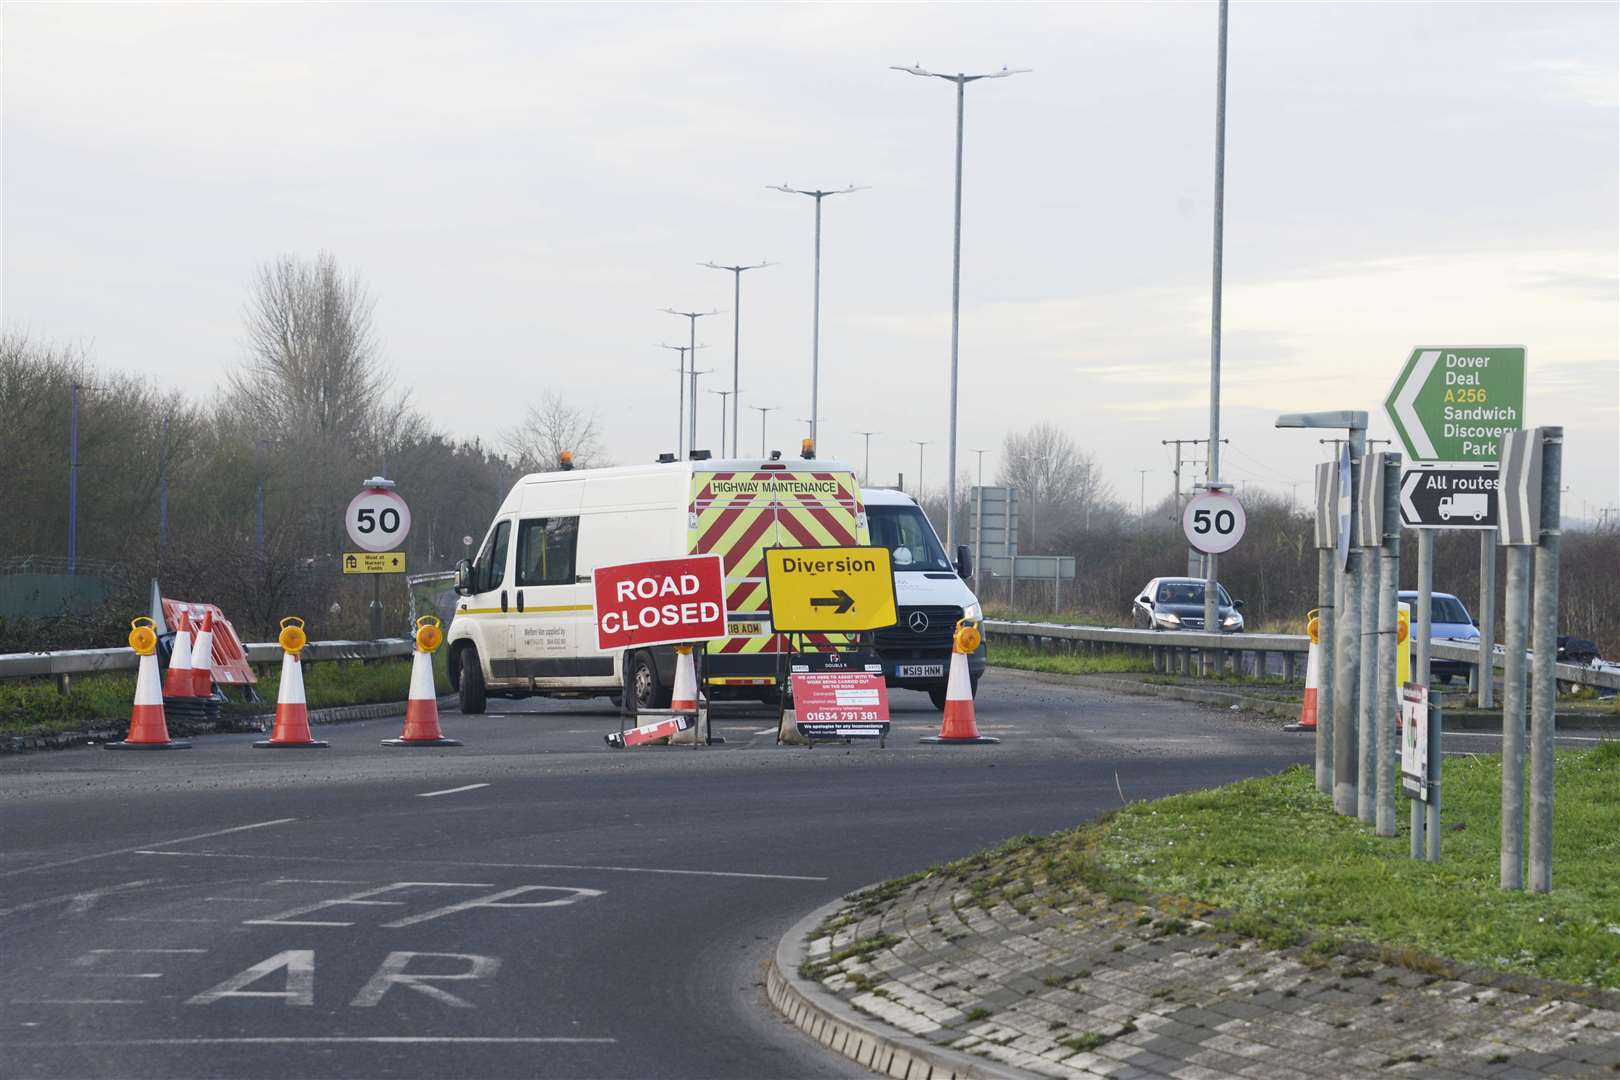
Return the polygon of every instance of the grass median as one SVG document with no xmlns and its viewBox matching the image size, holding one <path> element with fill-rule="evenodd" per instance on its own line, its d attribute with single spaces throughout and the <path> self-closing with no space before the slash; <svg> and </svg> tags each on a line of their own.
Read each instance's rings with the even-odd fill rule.
<svg viewBox="0 0 1620 1080">
<path fill-rule="evenodd" d="M 1049 652 L 998 640 L 991 640 L 987 652 L 988 664 L 1030 671 L 1077 675 L 1088 674 L 1138 673 L 1153 672 L 1150 658 L 1119 652 L 1096 654 L 1064 654 Z"/>
<path fill-rule="evenodd" d="M 1382 946 L 1388 958 L 1421 968 L 1438 958 L 1620 991 L 1620 782 L 1619 741 L 1557 755 L 1551 894 L 1503 891 L 1497 886 L 1501 761 L 1495 756 L 1449 758 L 1445 761 L 1442 860 L 1434 864 L 1410 860 L 1406 801 L 1400 805 L 1401 834 L 1379 839 L 1365 823 L 1333 814 L 1330 798 L 1316 793 L 1310 771 L 1297 766 L 1274 776 L 1127 806 L 1099 822 L 1043 838 L 1025 837 L 937 870 L 957 877 L 985 908 L 1005 900 L 1021 910 L 1034 903 L 1062 907 L 1082 890 L 1135 899 L 1170 898 L 1172 906 L 1202 917 L 1217 910 L 1229 928 L 1279 946 L 1311 942 L 1327 953 L 1350 939 Z"/>
<path fill-rule="evenodd" d="M 0 683 L 0 735 L 91 730 L 126 725 L 130 719 L 135 683 L 133 671 L 74 676 L 69 693 L 60 693 L 53 679 L 7 680 Z M 358 661 L 335 661 L 304 664 L 305 698 L 311 710 L 365 704 L 404 701 L 408 693 L 411 662 L 407 656 L 366 663 Z M 237 688 L 225 691 L 230 699 L 224 711 L 237 715 L 273 712 L 279 690 L 280 664 L 273 664 L 260 677 L 256 688 L 260 703 L 243 703 Z M 445 649 L 434 653 L 435 681 L 440 694 L 451 692 L 445 668 Z"/>
</svg>

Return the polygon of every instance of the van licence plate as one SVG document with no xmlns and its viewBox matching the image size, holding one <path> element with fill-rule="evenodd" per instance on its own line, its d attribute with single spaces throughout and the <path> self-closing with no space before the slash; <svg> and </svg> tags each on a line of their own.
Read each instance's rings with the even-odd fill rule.
<svg viewBox="0 0 1620 1080">
<path fill-rule="evenodd" d="M 915 664 L 907 665 L 896 665 L 896 676 L 900 678 L 918 678 L 941 677 L 944 673 L 944 664 Z"/>
</svg>

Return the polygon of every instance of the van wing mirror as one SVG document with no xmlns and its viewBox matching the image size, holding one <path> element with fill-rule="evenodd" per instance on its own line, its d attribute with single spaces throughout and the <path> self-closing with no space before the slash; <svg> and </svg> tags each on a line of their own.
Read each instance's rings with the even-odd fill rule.
<svg viewBox="0 0 1620 1080">
<path fill-rule="evenodd" d="M 967 545 L 958 545 L 956 549 L 956 567 L 958 576 L 964 579 L 972 577 L 974 571 L 971 548 Z"/>
<path fill-rule="evenodd" d="M 473 592 L 472 585 L 473 568 L 470 560 L 463 559 L 456 562 L 453 592 L 463 596 L 469 595 Z"/>
</svg>

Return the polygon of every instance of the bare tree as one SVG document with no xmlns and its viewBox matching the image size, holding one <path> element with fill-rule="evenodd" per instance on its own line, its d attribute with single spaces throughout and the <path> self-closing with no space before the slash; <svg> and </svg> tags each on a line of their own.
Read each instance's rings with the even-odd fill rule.
<svg viewBox="0 0 1620 1080">
<path fill-rule="evenodd" d="M 1083 524 L 1086 514 L 1101 509 L 1112 500 L 1111 488 L 1102 478 L 1092 458 L 1078 447 L 1073 438 L 1050 423 L 1041 423 L 1023 432 L 1006 435 L 997 483 L 1017 489 L 1019 496 L 1021 549 L 1033 553 L 1057 540 L 1058 535 L 1074 524 Z"/>
<path fill-rule="evenodd" d="M 560 468 L 561 453 L 570 452 L 576 467 L 590 467 L 601 463 L 602 449 L 596 417 L 568 404 L 555 391 L 546 391 L 538 401 L 530 405 L 521 423 L 503 435 L 504 447 L 523 471 L 552 471 Z"/>
</svg>

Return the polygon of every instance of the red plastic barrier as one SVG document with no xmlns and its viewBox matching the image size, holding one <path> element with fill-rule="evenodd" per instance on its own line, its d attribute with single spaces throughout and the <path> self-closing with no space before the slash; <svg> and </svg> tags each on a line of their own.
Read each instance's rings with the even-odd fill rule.
<svg viewBox="0 0 1620 1080">
<path fill-rule="evenodd" d="M 212 612 L 214 620 L 211 666 L 213 680 L 216 684 L 239 685 L 257 683 L 257 678 L 248 662 L 243 645 L 233 626 L 216 605 L 163 598 L 163 603 L 165 624 L 172 629 L 178 624 L 180 612 L 186 612 L 193 626 L 200 626 L 205 612 Z"/>
</svg>

